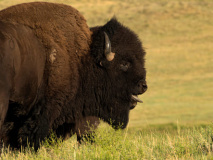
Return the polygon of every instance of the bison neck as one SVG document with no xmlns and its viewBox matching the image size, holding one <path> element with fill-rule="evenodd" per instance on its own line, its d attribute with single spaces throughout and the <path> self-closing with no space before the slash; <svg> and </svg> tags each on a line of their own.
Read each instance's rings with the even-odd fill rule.
<svg viewBox="0 0 213 160">
<path fill-rule="evenodd" d="M 78 106 L 82 108 L 82 116 L 93 116 L 100 117 L 100 112 L 103 110 L 101 109 L 104 104 L 104 99 L 106 99 L 106 94 L 105 94 L 107 83 L 106 79 L 107 80 L 106 76 L 103 71 L 103 68 L 102 68 L 96 64 L 92 58 L 86 58 L 86 59 L 83 63 L 81 70 L 81 79 L 80 88 L 77 96 L 78 98 L 77 102 L 79 102 L 80 106 Z"/>
</svg>

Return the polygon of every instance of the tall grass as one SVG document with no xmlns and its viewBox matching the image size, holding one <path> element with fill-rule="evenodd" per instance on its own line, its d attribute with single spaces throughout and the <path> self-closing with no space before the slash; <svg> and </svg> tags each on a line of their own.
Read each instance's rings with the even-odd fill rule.
<svg viewBox="0 0 213 160">
<path fill-rule="evenodd" d="M 83 144 L 79 145 L 76 141 L 74 137 L 64 142 L 61 141 L 61 139 L 56 139 L 53 135 L 51 139 L 46 141 L 36 153 L 31 148 L 27 148 L 21 152 L 13 152 L 9 149 L 5 149 L 1 155 L 1 159 L 8 160 L 12 159 L 16 160 L 33 159 L 102 159 L 171 159 L 213 159 L 213 124 L 206 127 L 188 128 L 183 128 L 177 125 L 177 130 L 162 130 L 158 129 L 144 130 L 138 130 L 128 131 L 128 129 L 124 130 L 120 130 L 116 131 L 111 128 L 100 128 L 96 131 L 94 143 L 91 144 L 89 141 L 85 141 Z"/>
</svg>

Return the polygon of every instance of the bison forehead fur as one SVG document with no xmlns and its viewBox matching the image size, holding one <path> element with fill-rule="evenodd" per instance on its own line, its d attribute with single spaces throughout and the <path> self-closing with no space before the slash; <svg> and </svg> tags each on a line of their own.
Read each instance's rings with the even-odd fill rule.
<svg viewBox="0 0 213 160">
<path fill-rule="evenodd" d="M 146 73 L 144 63 L 145 52 L 140 41 L 135 33 L 121 24 L 114 18 L 104 25 L 91 28 L 88 27 L 84 18 L 78 11 L 68 5 L 40 2 L 34 2 L 13 6 L 0 11 L 0 99 L 0 137 L 6 145 L 19 148 L 22 145 L 26 146 L 29 141 L 37 149 L 40 141 L 49 136 L 52 129 L 59 136 L 65 138 L 73 133 L 77 133 L 79 140 L 81 133 L 85 134 L 90 127 L 86 126 L 88 120 L 96 128 L 99 123 L 99 118 L 109 123 L 115 128 L 125 128 L 129 119 L 129 111 L 134 108 L 137 102 L 141 102 L 136 96 L 143 93 L 147 90 L 146 79 Z"/>
</svg>

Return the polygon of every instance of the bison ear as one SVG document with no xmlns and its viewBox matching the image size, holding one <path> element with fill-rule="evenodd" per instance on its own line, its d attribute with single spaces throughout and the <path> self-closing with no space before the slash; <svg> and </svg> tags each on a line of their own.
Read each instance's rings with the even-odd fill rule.
<svg viewBox="0 0 213 160">
<path fill-rule="evenodd" d="M 106 32 L 104 32 L 105 40 L 105 48 L 104 52 L 105 56 L 108 61 L 112 61 L 114 59 L 115 53 L 114 54 L 111 50 L 111 43 L 109 38 Z"/>
</svg>

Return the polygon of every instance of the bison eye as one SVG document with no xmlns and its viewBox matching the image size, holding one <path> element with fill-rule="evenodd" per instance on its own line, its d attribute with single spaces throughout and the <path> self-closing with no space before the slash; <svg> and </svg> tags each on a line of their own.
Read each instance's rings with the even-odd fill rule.
<svg viewBox="0 0 213 160">
<path fill-rule="evenodd" d="M 130 63 L 128 62 L 122 62 L 124 63 L 120 64 L 120 69 L 124 71 L 127 71 L 130 66 Z"/>
</svg>

